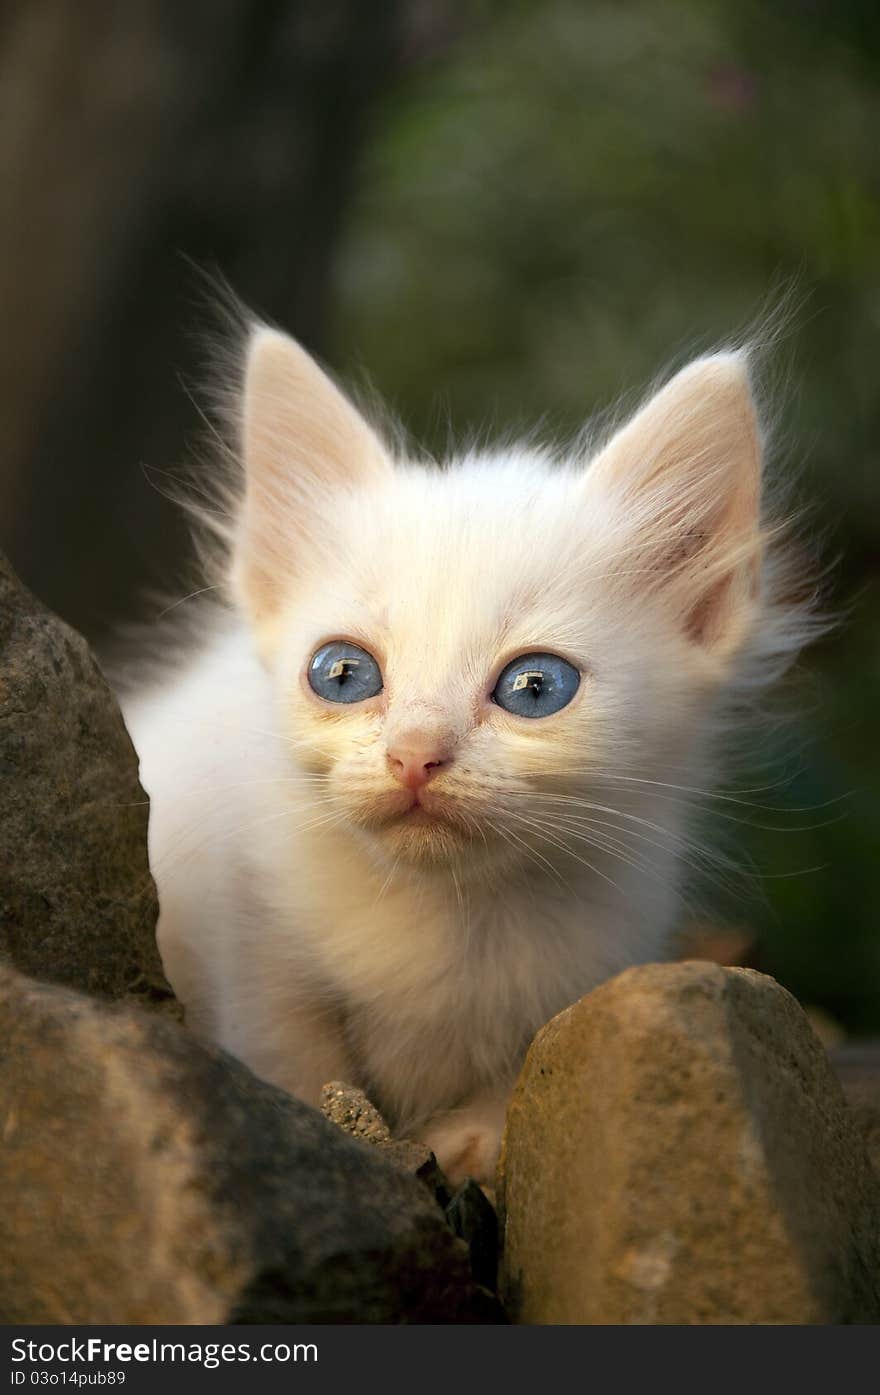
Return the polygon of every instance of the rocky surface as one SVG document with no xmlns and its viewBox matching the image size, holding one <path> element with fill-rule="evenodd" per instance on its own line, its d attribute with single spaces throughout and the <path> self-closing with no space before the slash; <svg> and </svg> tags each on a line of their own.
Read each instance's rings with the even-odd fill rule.
<svg viewBox="0 0 880 1395">
<path fill-rule="evenodd" d="M 465 1322 L 501 1320 L 497 1303 L 471 1280 L 467 1251 L 423 1186 L 366 1145 L 346 1137 L 316 1111 L 259 1081 L 230 1057 L 201 1047 L 177 1024 L 123 1005 L 108 1005 L 0 968 L 0 1320 L 8 1323 Z"/>
<path fill-rule="evenodd" d="M 117 704 L 84 641 L 32 598 L 0 555 L 0 787 L 3 801 L 0 823 L 0 959 L 38 977 L 112 998 L 125 997 L 174 1009 L 172 994 L 163 976 L 155 941 L 156 895 L 146 856 L 147 801 L 138 780 L 137 760 Z"/>
<path fill-rule="evenodd" d="M 325 1116 L 348 1134 L 381 1149 L 385 1157 L 406 1172 L 419 1178 L 437 1197 L 441 1204 L 445 1204 L 451 1189 L 431 1150 L 426 1145 L 413 1140 L 395 1138 L 383 1117 L 361 1089 L 345 1082 L 335 1081 L 326 1083 L 322 1091 L 321 1109 Z"/>
<path fill-rule="evenodd" d="M 537 1034 L 512 1099 L 498 1179 L 504 1250 L 501 1291 L 513 1321 L 547 1323 L 865 1323 L 880 1322 L 880 1188 L 828 1060 L 794 1000 L 774 981 L 751 970 L 686 963 L 640 967 L 623 973 L 561 1014 Z"/>
<path fill-rule="evenodd" d="M 835 1046 L 829 1053 L 831 1063 L 841 1082 L 855 1122 L 865 1140 L 869 1155 L 876 1172 L 880 1177 L 880 1040 L 855 1041 Z"/>
<path fill-rule="evenodd" d="M 499 1232 L 496 1212 L 487 1192 L 472 1179 L 466 1179 L 447 1200 L 444 1208 L 447 1221 L 454 1233 L 466 1242 L 469 1248 L 472 1275 L 475 1281 L 493 1292 L 497 1291 L 498 1275 Z"/>
<path fill-rule="evenodd" d="M 352 1136 L 381 1147 L 391 1145 L 393 1141 L 390 1129 L 384 1118 L 362 1089 L 340 1081 L 334 1081 L 326 1083 L 322 1090 L 321 1106 L 323 1114 Z"/>
<path fill-rule="evenodd" d="M 453 1233 L 465 1241 L 470 1254 L 472 1274 L 476 1282 L 494 1292 L 497 1282 L 498 1254 L 498 1227 L 496 1214 L 489 1196 L 470 1178 L 454 1189 L 442 1171 L 432 1151 L 424 1144 L 411 1140 L 394 1138 L 387 1123 L 362 1089 L 343 1082 L 335 1081 L 326 1084 L 322 1091 L 322 1112 L 345 1132 L 380 1149 L 386 1159 L 424 1184 L 442 1210 Z"/>
</svg>

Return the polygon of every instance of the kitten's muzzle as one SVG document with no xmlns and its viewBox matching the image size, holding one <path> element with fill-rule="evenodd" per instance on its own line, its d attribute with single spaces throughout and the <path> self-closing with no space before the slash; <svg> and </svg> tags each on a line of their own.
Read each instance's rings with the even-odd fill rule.
<svg viewBox="0 0 880 1395">
<path fill-rule="evenodd" d="M 393 828 L 441 825 L 463 832 L 473 832 L 472 821 L 464 817 L 455 800 L 420 785 L 416 790 L 405 787 L 387 791 L 380 807 L 373 805 L 373 816 L 380 827 Z"/>
</svg>

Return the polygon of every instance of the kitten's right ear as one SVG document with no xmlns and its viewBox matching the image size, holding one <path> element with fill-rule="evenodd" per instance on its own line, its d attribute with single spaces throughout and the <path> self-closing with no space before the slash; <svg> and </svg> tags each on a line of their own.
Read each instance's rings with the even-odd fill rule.
<svg viewBox="0 0 880 1395">
<path fill-rule="evenodd" d="M 342 491 L 364 485 L 388 473 L 391 464 L 377 436 L 359 413 L 299 344 L 279 331 L 261 326 L 252 331 L 246 352 L 241 439 L 246 486 L 236 529 L 232 574 L 233 591 L 262 636 L 268 636 L 296 577 L 296 567 L 320 542 L 321 531 L 332 528 L 333 499 Z"/>
</svg>

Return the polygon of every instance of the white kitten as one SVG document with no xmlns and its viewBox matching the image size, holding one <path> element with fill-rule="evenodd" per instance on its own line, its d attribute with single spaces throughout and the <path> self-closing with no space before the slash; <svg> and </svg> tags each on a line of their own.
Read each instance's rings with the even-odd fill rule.
<svg viewBox="0 0 880 1395">
<path fill-rule="evenodd" d="M 492 1178 L 508 1093 L 530 1038 L 547 1019 L 617 970 L 669 954 L 687 848 L 688 792 L 708 781 L 710 749 L 733 697 L 775 676 L 805 636 L 804 611 L 781 602 L 761 504 L 761 440 L 742 352 L 700 358 L 671 380 L 593 459 L 561 463 L 530 447 L 467 455 L 445 467 L 397 459 L 301 348 L 279 332 L 257 327 L 249 340 L 241 416 L 243 488 L 230 533 L 231 609 L 206 627 L 205 644 L 161 688 L 127 699 L 126 711 L 151 800 L 150 852 L 161 901 L 159 940 L 166 969 L 194 1027 L 288 1090 L 314 1103 L 329 1078 L 362 1083 L 398 1131 L 425 1139 L 452 1177 Z"/>
</svg>

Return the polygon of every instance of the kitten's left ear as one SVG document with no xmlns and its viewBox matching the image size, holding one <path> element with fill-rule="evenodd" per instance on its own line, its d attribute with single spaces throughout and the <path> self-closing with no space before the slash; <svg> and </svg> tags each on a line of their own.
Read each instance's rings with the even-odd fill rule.
<svg viewBox="0 0 880 1395">
<path fill-rule="evenodd" d="M 279 331 L 260 326 L 253 330 L 247 347 L 242 416 L 242 444 L 246 486 L 236 529 L 232 578 L 234 590 L 261 636 L 271 631 L 297 573 L 311 557 L 324 555 L 332 532 L 334 501 L 346 490 L 356 489 L 387 475 L 391 464 L 378 438 L 362 416 L 300 345 Z"/>
<path fill-rule="evenodd" d="M 621 575 L 631 574 L 636 583 L 663 593 L 691 641 L 716 660 L 728 660 L 743 641 L 756 614 L 761 572 L 761 439 L 744 352 L 727 352 L 697 360 L 675 376 L 612 439 L 588 469 L 587 484 L 591 492 L 597 487 L 610 503 L 625 535 L 625 552 L 620 561 Z"/>
</svg>

